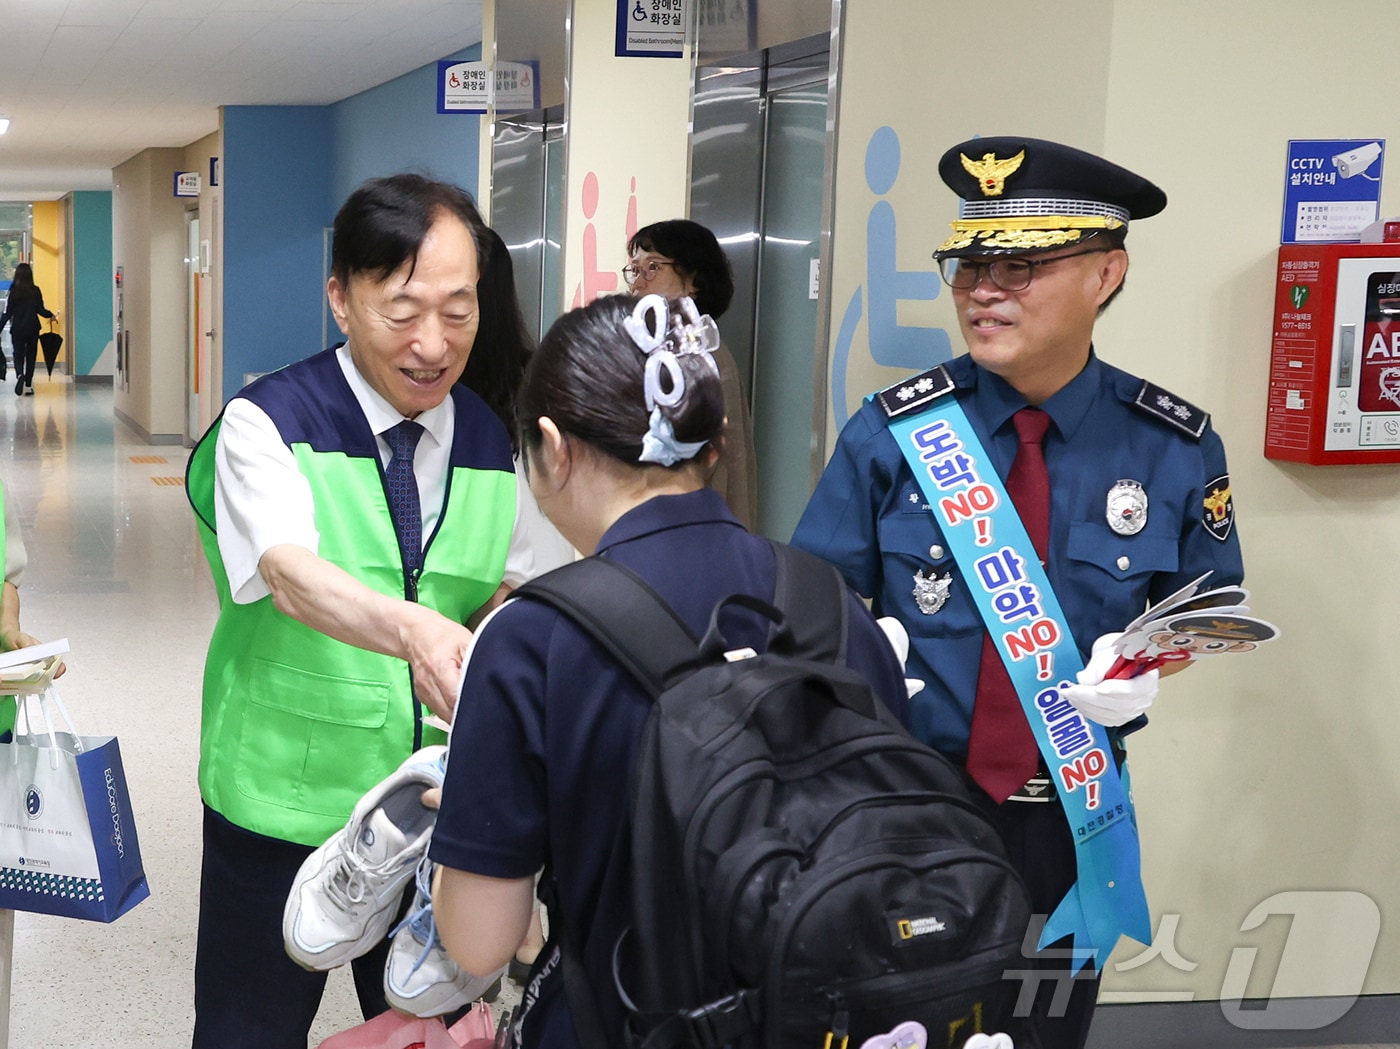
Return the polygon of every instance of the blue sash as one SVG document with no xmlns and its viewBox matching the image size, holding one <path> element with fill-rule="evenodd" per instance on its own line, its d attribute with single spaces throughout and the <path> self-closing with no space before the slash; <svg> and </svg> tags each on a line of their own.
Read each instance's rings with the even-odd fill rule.
<svg viewBox="0 0 1400 1049">
<path fill-rule="evenodd" d="M 1121 779 L 1105 728 L 1080 715 L 1059 691 L 1084 665 L 1057 599 L 1022 522 L 955 395 L 933 397 L 924 409 L 890 419 L 889 427 L 943 533 L 1011 679 L 1059 796 L 1075 840 L 1078 880 L 1051 915 L 1040 937 L 1041 948 L 1068 935 L 1074 936 L 1076 971 L 1085 959 L 1100 967 L 1122 934 L 1147 944 L 1151 941 L 1150 917 L 1141 880 L 1138 838 L 1125 765 Z"/>
</svg>

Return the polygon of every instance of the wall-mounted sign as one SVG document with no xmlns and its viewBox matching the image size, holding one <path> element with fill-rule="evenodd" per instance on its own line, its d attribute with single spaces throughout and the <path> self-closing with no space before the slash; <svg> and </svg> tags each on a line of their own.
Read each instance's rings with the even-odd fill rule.
<svg viewBox="0 0 1400 1049">
<path fill-rule="evenodd" d="M 1378 219 L 1384 147 L 1384 139 L 1350 139 L 1346 140 L 1289 140 L 1281 243 L 1358 241 L 1361 230 Z"/>
<path fill-rule="evenodd" d="M 495 105 L 497 112 L 522 112 L 540 108 L 538 61 L 497 61 L 495 82 Z"/>
<path fill-rule="evenodd" d="M 683 57 L 687 22 L 687 9 L 691 0 L 618 0 L 615 54 L 620 57 Z"/>
<path fill-rule="evenodd" d="M 209 162 L 210 170 L 209 183 L 211 187 L 216 187 L 220 185 L 221 165 L 221 158 L 217 157 L 211 157 Z"/>
<path fill-rule="evenodd" d="M 201 189 L 201 176 L 199 172 L 176 172 L 174 176 L 174 183 L 173 196 L 178 197 L 198 197 Z"/>
<path fill-rule="evenodd" d="M 437 112 L 441 114 L 482 114 L 487 113 L 491 98 L 489 65 L 482 61 L 448 61 L 438 62 Z M 497 65 L 495 79 L 496 110 L 509 112 L 526 111 L 539 108 L 538 62 L 499 61 Z"/>
</svg>

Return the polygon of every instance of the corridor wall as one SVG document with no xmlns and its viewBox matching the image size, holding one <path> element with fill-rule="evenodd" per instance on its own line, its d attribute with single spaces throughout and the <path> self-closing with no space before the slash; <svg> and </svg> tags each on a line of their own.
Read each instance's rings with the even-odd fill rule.
<svg viewBox="0 0 1400 1049">
<path fill-rule="evenodd" d="M 109 379 L 114 370 L 113 320 L 112 195 L 111 191 L 76 191 L 69 195 L 70 224 L 72 235 L 69 246 L 73 279 L 72 296 L 73 314 L 67 327 L 72 352 L 70 360 L 74 376 Z"/>
<path fill-rule="evenodd" d="M 1392 872 L 1399 866 L 1400 748 L 1391 684 L 1400 674 L 1400 648 L 1383 643 L 1383 625 L 1400 616 L 1400 590 L 1385 582 L 1397 556 L 1400 467 L 1318 467 L 1276 463 L 1262 458 L 1276 260 L 1289 139 L 1362 138 L 1400 142 L 1392 70 L 1377 80 L 1343 40 L 1310 33 L 1322 14 L 1303 0 L 1244 0 L 1224 6 L 1203 1 L 1093 0 L 1051 7 L 1031 0 L 1008 0 L 998 7 L 995 47 L 985 47 L 986 11 L 948 2 L 890 0 L 882 5 L 845 4 L 832 276 L 831 377 L 826 444 L 829 453 L 841 419 L 868 393 L 937 361 L 937 346 L 963 352 L 955 311 L 930 258 L 957 213 L 957 200 L 936 175 L 942 150 L 974 135 L 1016 134 L 1061 140 L 1105 155 L 1161 184 L 1170 201 L 1163 215 L 1135 224 L 1127 241 L 1133 262 L 1124 293 L 1097 325 L 1096 348 L 1109 362 L 1150 378 L 1210 412 L 1226 444 L 1253 610 L 1282 626 L 1282 640 L 1249 655 L 1205 664 L 1165 683 L 1147 728 L 1129 741 L 1146 884 L 1159 941 L 1152 951 L 1125 941 L 1106 966 L 1103 1002 L 1171 1004 L 1151 1028 L 1172 1031 L 1193 1009 L 1212 1015 L 1225 1034 L 1179 1044 L 1317 1045 L 1389 1040 L 1400 1012 L 1400 892 Z M 1400 33 L 1400 10 L 1362 0 L 1338 0 L 1324 18 L 1382 40 Z M 924 327 L 925 360 L 878 360 L 866 336 L 874 310 L 883 323 Z M 1366 1009 L 1390 1008 L 1387 1037 L 1329 1030 L 1300 1034 L 1333 1007 L 1346 1011 L 1359 991 Z M 924 273 L 924 295 L 898 301 L 868 280 L 874 251 L 893 252 L 898 270 Z M 895 240 L 872 237 L 874 208 L 893 208 Z M 1400 191 L 1392 175 L 1381 196 L 1381 215 L 1400 214 Z M 1271 1012 L 1230 1012 L 1230 1000 L 1268 999 Z"/>
<path fill-rule="evenodd" d="M 329 106 L 227 106 L 222 108 L 223 164 L 222 392 L 224 401 L 238 393 L 245 375 L 267 372 L 318 351 L 341 337 L 333 324 L 325 324 L 324 255 L 325 231 L 345 197 L 365 179 L 410 170 L 454 181 L 476 195 L 480 117 L 436 113 L 436 62 Z M 479 46 L 444 57 L 463 59 L 479 54 Z"/>
</svg>

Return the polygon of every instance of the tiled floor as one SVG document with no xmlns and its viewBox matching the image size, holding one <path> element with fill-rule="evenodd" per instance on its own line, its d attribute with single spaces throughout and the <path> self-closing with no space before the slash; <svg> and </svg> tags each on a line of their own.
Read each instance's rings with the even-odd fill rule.
<svg viewBox="0 0 1400 1049">
<path fill-rule="evenodd" d="M 119 736 L 152 896 L 111 926 L 16 914 L 9 1049 L 186 1049 L 192 1028 L 192 980 L 200 834 L 196 773 L 200 675 L 216 604 L 181 483 L 187 453 L 179 447 L 146 445 L 114 419 L 110 389 L 38 378 L 35 396 L 18 398 L 0 384 L 0 480 L 18 509 L 31 564 L 22 583 L 23 623 L 39 639 L 69 638 L 73 656 L 60 688 L 81 732 Z M 348 972 L 334 972 L 310 1044 L 359 1020 Z"/>
<path fill-rule="evenodd" d="M 60 690 L 81 732 L 119 736 L 152 897 L 110 926 L 25 914 L 16 914 L 10 1030 L 10 1049 L 185 1049 L 193 1024 L 192 981 L 200 835 L 200 809 L 195 780 L 202 663 L 217 607 L 181 482 L 188 453 L 180 447 L 146 445 L 113 417 L 111 389 L 67 382 L 37 378 L 34 396 L 20 398 L 0 383 L 0 476 L 22 522 L 31 563 L 21 585 L 23 625 L 41 640 L 68 637 L 73 652 Z M 359 1020 L 348 972 L 332 975 L 313 1041 Z"/>
</svg>

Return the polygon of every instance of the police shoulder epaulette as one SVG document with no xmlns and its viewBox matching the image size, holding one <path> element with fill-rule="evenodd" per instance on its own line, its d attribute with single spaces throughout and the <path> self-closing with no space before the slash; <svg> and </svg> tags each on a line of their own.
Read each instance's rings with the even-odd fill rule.
<svg viewBox="0 0 1400 1049">
<path fill-rule="evenodd" d="M 954 382 L 946 367 L 941 365 L 896 383 L 876 393 L 875 399 L 890 420 L 916 411 L 956 388 Z"/>
<path fill-rule="evenodd" d="M 1199 441 L 1208 426 L 1210 417 L 1208 413 L 1162 388 L 1144 380 L 1132 402 L 1135 407 L 1162 420 Z"/>
</svg>

